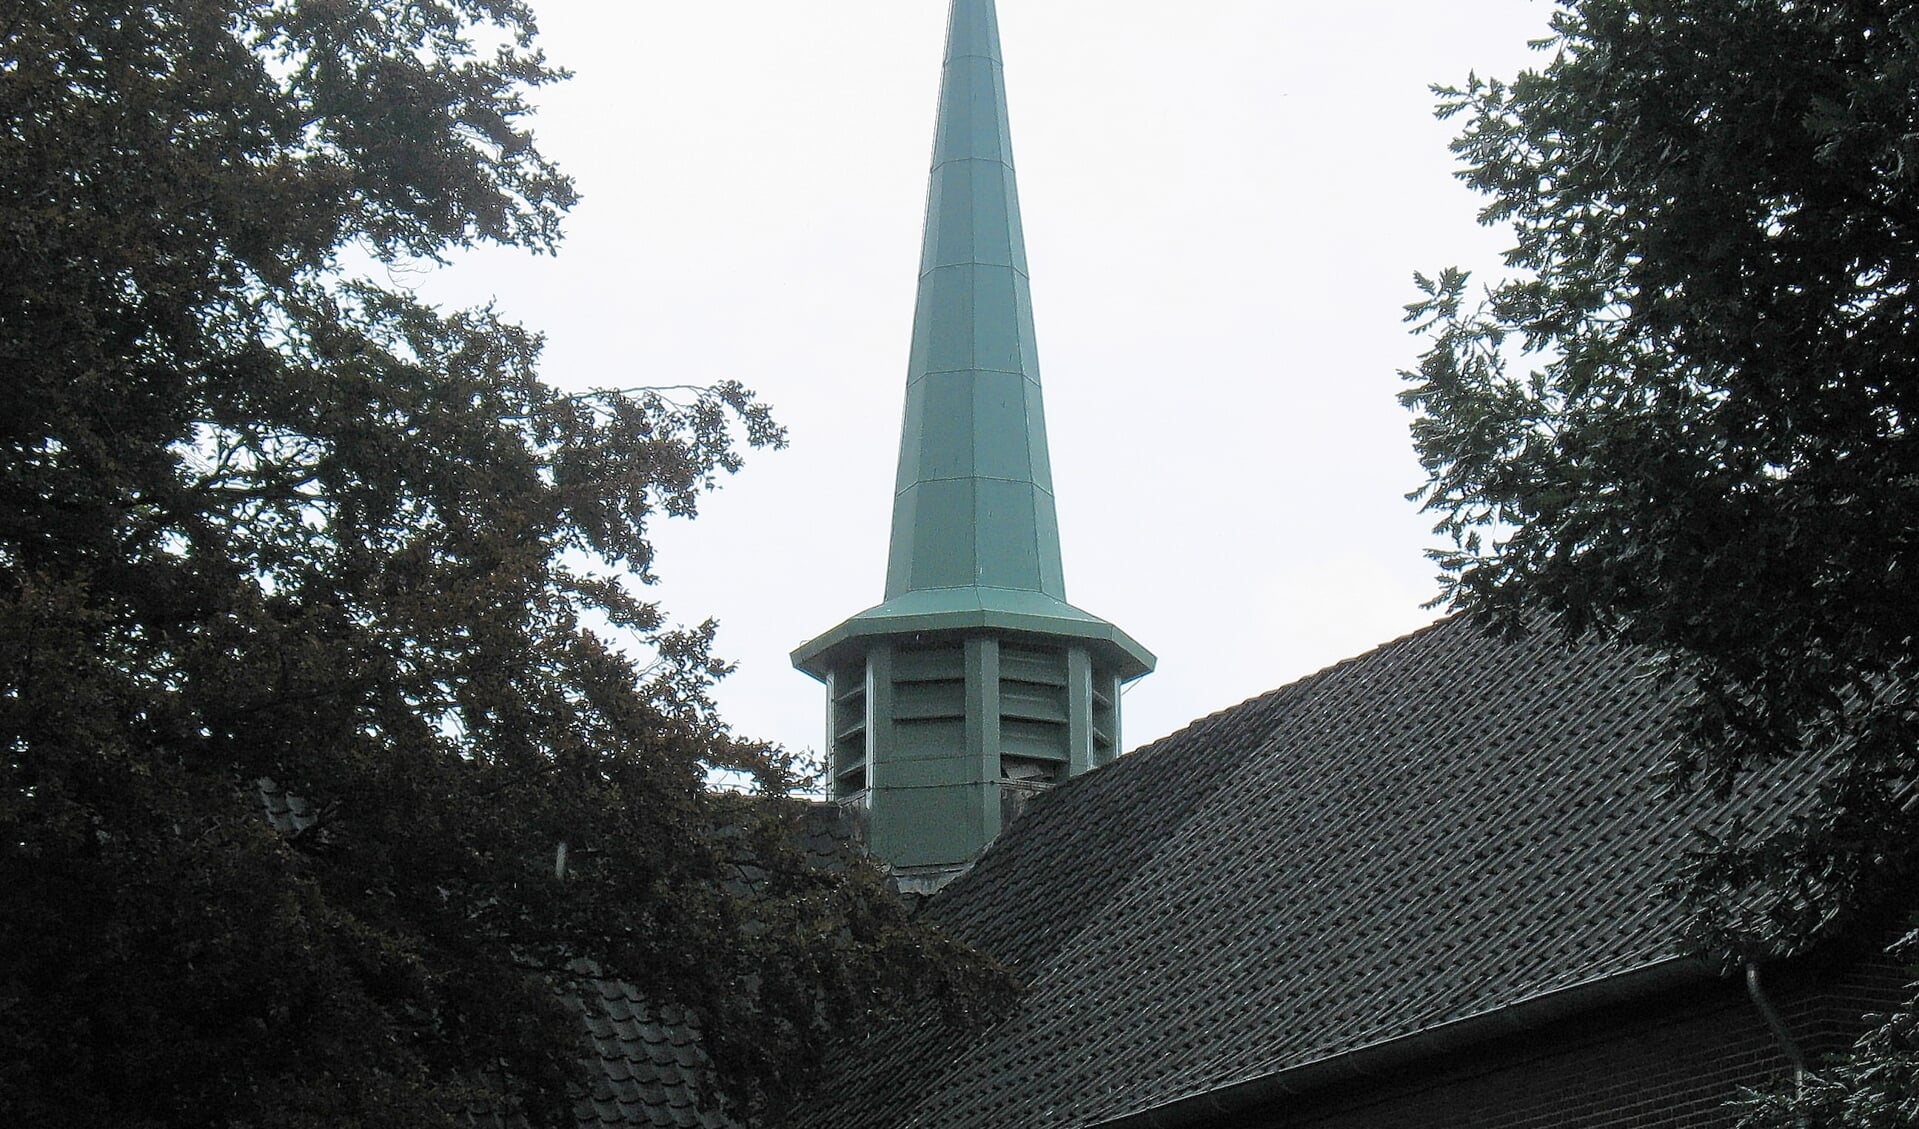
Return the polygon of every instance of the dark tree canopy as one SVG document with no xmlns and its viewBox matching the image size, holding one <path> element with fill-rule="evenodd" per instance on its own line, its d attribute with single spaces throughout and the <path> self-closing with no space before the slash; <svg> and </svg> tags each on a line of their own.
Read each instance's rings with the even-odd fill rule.
<svg viewBox="0 0 1919 1129">
<path fill-rule="evenodd" d="M 794 806 L 714 794 L 704 784 L 712 768 L 742 769 L 775 794 L 796 780 L 783 753 L 732 737 L 711 711 L 711 629 L 673 630 L 619 578 L 649 568 L 648 521 L 693 513 L 701 491 L 782 433 L 742 387 L 561 396 L 535 376 L 539 339 L 487 310 L 446 313 L 350 274 L 344 261 L 433 261 L 481 240 L 551 251 L 574 188 L 535 148 L 525 125 L 528 91 L 561 77 L 533 47 L 531 14 L 520 0 L 103 0 L 84 4 L 0 2 L 0 734 L 0 1123 L 44 1125 L 455 1125 L 474 1104 L 564 1123 L 581 1028 L 559 999 L 582 959 L 698 1014 L 718 1089 L 748 1113 L 776 1105 L 799 1086 L 828 1037 L 911 996 L 939 996 L 962 1010 L 1004 982 L 909 921 L 869 868 L 824 866 L 796 844 Z"/>
<path fill-rule="evenodd" d="M 1650 648 L 1700 688 L 1677 777 L 1725 792 L 1753 768 L 1804 757 L 1826 765 L 1805 818 L 1785 828 L 1727 836 L 1690 860 L 1687 887 L 1705 946 L 1730 957 L 1794 950 L 1863 920 L 1912 908 L 1919 816 L 1912 803 L 1919 751 L 1919 159 L 1919 8 L 1869 0 L 1560 0 L 1544 66 L 1507 82 L 1477 80 L 1439 91 L 1441 115 L 1465 122 L 1455 144 L 1468 183 L 1490 198 L 1481 218 L 1515 230 L 1509 276 L 1475 299 L 1460 271 L 1424 278 L 1409 317 L 1430 345 L 1404 394 L 1429 478 L 1421 496 L 1455 542 L 1441 557 L 1450 601 L 1508 626 L 1552 615 L 1570 631 L 1598 630 Z M 1910 1017 L 1879 1043 L 1913 1045 Z M 1919 1094 L 1908 1054 L 1903 1093 Z M 1848 1124 L 1893 1124 L 1864 1114 Z"/>
</svg>

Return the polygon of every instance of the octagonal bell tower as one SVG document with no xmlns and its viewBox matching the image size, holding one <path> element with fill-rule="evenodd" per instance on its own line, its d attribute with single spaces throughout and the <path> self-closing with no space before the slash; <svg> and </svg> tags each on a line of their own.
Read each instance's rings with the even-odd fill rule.
<svg viewBox="0 0 1919 1129">
<path fill-rule="evenodd" d="M 1120 687 L 1153 669 L 1154 656 L 1115 626 L 1066 602 L 1026 263 L 1008 125 L 994 0 L 953 0 L 949 19 L 908 374 L 884 601 L 796 649 L 792 661 L 827 686 L 829 783 L 835 800 L 866 808 L 868 848 L 903 877 L 935 885 L 964 868 L 1033 792 L 1104 763 L 1120 753 Z"/>
</svg>

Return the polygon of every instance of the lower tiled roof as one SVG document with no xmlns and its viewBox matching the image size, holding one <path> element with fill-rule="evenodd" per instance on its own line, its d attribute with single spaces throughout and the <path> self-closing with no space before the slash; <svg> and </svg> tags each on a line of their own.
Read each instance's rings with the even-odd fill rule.
<svg viewBox="0 0 1919 1129">
<path fill-rule="evenodd" d="M 945 925 L 1028 976 L 1033 986 L 1017 1013 L 983 1033 L 955 1033 L 931 1021 L 885 1030 L 839 1057 L 835 1072 L 798 1121 L 821 1129 L 1087 1126 L 1320 1062 L 1672 960 L 1678 912 L 1660 892 L 1694 825 L 1715 813 L 1667 797 L 1653 778 L 1669 752 L 1678 694 L 1645 674 L 1636 655 L 1596 642 L 1568 648 L 1548 633 L 1501 641 L 1456 617 L 1214 716 L 1048 793 L 929 908 Z M 1776 775 L 1745 805 L 1763 814 L 1787 806 L 1788 776 Z"/>
<path fill-rule="evenodd" d="M 714 1107 L 701 1108 L 698 1099 L 699 1082 L 711 1064 L 699 1044 L 696 1025 L 676 1007 L 651 1004 L 636 987 L 617 981 L 595 978 L 577 999 L 589 1034 L 591 1056 L 588 1065 L 591 1089 L 575 1099 L 575 1112 L 581 1126 L 609 1129 L 723 1129 L 734 1124 Z"/>
<path fill-rule="evenodd" d="M 701 1090 L 710 1084 L 711 1061 L 701 1044 L 698 1017 L 680 1006 L 654 1002 L 636 985 L 596 975 L 598 966 L 583 961 L 573 969 L 584 974 L 568 997 L 584 1021 L 588 1037 L 588 1091 L 575 1097 L 574 1112 L 580 1129 L 735 1129 L 738 1125 L 715 1100 L 701 1101 Z M 819 803 L 804 805 L 799 844 L 812 864 L 830 872 L 844 867 L 858 849 L 853 827 L 836 805 Z M 747 853 L 734 858 L 724 880 L 728 893 L 751 898 L 767 876 Z M 765 802 L 742 797 L 743 804 Z"/>
</svg>

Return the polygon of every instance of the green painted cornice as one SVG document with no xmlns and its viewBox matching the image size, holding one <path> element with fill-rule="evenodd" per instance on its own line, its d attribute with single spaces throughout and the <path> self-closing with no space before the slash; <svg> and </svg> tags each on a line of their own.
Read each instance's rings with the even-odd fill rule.
<svg viewBox="0 0 1919 1129">
<path fill-rule="evenodd" d="M 884 601 L 794 651 L 794 665 L 820 678 L 848 645 L 868 637 L 944 631 L 998 630 L 1087 641 L 1104 666 L 1130 679 L 1153 669 L 1153 656 L 1118 628 L 1067 603 L 1047 443 L 1025 249 L 1014 172 L 994 0 L 952 0 L 941 85 L 907 383 Z"/>
<path fill-rule="evenodd" d="M 1038 639 L 1084 641 L 1099 664 L 1127 681 L 1152 671 L 1156 661 L 1153 654 L 1112 623 L 1042 593 L 975 586 L 908 592 L 862 612 L 796 649 L 791 656 L 794 666 L 819 678 L 848 655 L 859 650 L 862 641 L 878 637 L 913 637 L 937 633 L 986 631 Z"/>
</svg>

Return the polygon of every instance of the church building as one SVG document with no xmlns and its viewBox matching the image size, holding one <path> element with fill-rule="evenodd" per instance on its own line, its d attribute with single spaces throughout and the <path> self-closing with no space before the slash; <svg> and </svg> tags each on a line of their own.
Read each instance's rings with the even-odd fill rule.
<svg viewBox="0 0 1919 1129">
<path fill-rule="evenodd" d="M 1790 814 L 1798 792 L 1788 771 L 1765 777 L 1730 807 L 1668 798 L 1652 779 L 1669 754 L 1680 693 L 1644 674 L 1642 656 L 1597 642 L 1568 647 L 1550 632 L 1496 639 L 1456 616 L 1217 714 L 1122 757 L 1121 687 L 1153 670 L 1154 656 L 1118 627 L 1067 602 L 994 0 L 952 0 L 907 380 L 889 559 L 882 600 L 796 649 L 793 663 L 825 686 L 831 801 L 853 815 L 867 847 L 940 925 L 1013 968 L 1029 985 L 1014 1014 L 982 1031 L 955 1031 L 930 1018 L 893 1024 L 838 1052 L 819 1092 L 793 1117 L 793 1129 L 1118 1129 L 1733 1126 L 1741 1088 L 1789 1083 L 1901 983 L 1898 971 L 1849 951 L 1729 971 L 1688 955 L 1679 910 L 1662 890 L 1693 829 L 1743 814 L 1762 823 Z M 701 1060 L 685 1031 L 609 985 L 609 1018 L 589 1018 L 605 1077 L 580 1107 L 583 1125 L 726 1125 L 689 1096 Z"/>
</svg>

